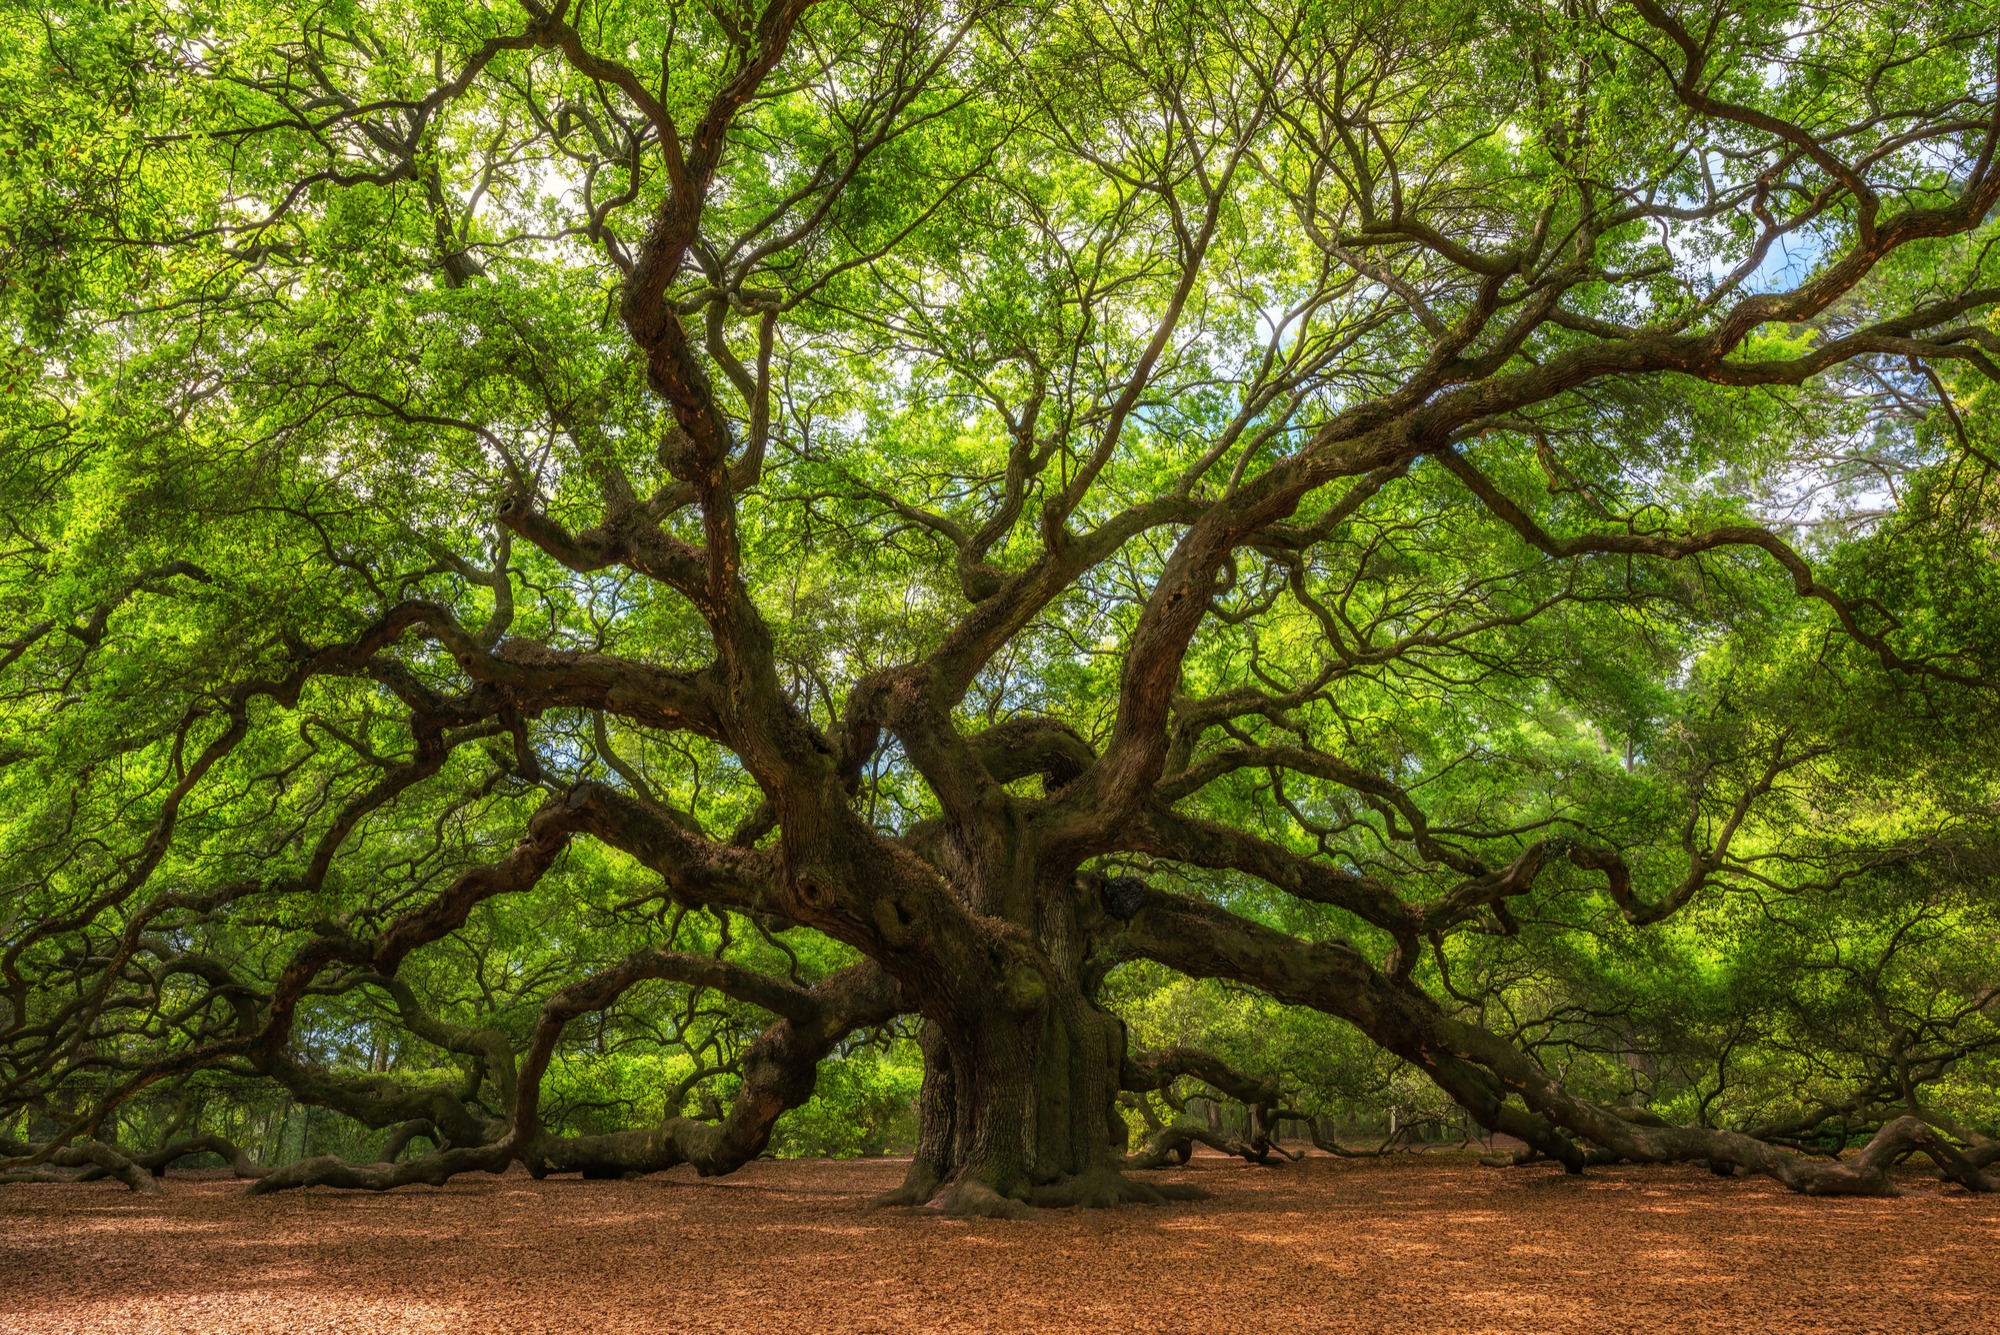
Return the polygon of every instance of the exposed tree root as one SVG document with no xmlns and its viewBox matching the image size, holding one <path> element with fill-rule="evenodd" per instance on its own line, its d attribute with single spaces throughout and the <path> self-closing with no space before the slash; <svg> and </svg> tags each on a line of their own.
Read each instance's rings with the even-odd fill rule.
<svg viewBox="0 0 2000 1335">
<path fill-rule="evenodd" d="M 911 1169 L 902 1183 L 895 1189 L 872 1198 L 863 1207 L 865 1211 L 923 1206 L 937 1195 L 943 1179 L 926 1160 L 920 1157 L 913 1161 Z"/>
<path fill-rule="evenodd" d="M 322 1156 L 292 1163 L 273 1170 L 249 1185 L 248 1194 L 255 1195 L 311 1186 L 324 1186 L 380 1191 L 411 1184 L 442 1185 L 458 1174 L 470 1171 L 503 1172 L 514 1159 L 508 1145 L 454 1148 L 401 1163 L 354 1163 L 335 1156 Z"/>
<path fill-rule="evenodd" d="M 1815 1196 L 1896 1196 L 1899 1192 L 1889 1170 L 1913 1153 L 1925 1156 L 1938 1168 L 1942 1177 L 1977 1192 L 2000 1192 L 2000 1177 L 1983 1170 L 1997 1155 L 1989 1154 L 1986 1141 L 1962 1151 L 1935 1128 L 1915 1116 L 1903 1116 L 1887 1123 L 1853 1156 L 1823 1160 L 1740 1133 L 1709 1129 L 1634 1124 L 1618 1119 L 1591 1124 L 1584 1132 L 1601 1143 L 1582 1148 L 1582 1161 L 1590 1167 L 1619 1162 L 1703 1162 L 1718 1177 L 1746 1173 L 1768 1175 L 1795 1192 Z M 1532 1150 L 1483 1156 L 1481 1162 L 1494 1166 L 1515 1166 L 1550 1161 L 1548 1157 Z"/>
<path fill-rule="evenodd" d="M 1037 1212 L 1030 1204 L 1001 1194 L 984 1182 L 970 1178 L 963 1178 L 948 1184 L 925 1204 L 924 1208 L 947 1217 L 1028 1220 L 1037 1218 Z"/>
<path fill-rule="evenodd" d="M 1596 1143 L 1599 1152 L 1639 1162 L 1704 1162 L 1718 1175 L 1740 1170 L 1770 1176 L 1797 1193 L 1816 1196 L 1893 1196 L 1899 1193 L 1890 1174 L 1891 1167 L 1914 1153 L 1930 1159 L 1944 1178 L 1978 1192 L 2000 1191 L 2000 1177 L 1984 1172 L 1979 1162 L 1950 1142 L 1941 1132 L 1915 1116 L 1902 1116 L 1887 1123 L 1855 1155 L 1825 1161 L 1739 1133 L 1702 1128 L 1636 1125 L 1613 1118 L 1599 1119 L 1588 1115 L 1575 1118 L 1574 1128 Z"/>
<path fill-rule="evenodd" d="M 1274 1158 L 1279 1162 L 1296 1161 L 1302 1153 L 1286 1149 L 1262 1135 L 1247 1141 L 1187 1118 L 1180 1118 L 1151 1132 L 1142 1146 L 1126 1157 L 1122 1166 L 1129 1170 L 1147 1170 L 1186 1163 L 1196 1143 L 1259 1165 L 1272 1166 Z"/>
<path fill-rule="evenodd" d="M 40 1147 L 11 1141 L 0 1143 L 0 1151 L 47 1165 L 45 1169 L 32 1162 L 19 1169 L 0 1172 L 0 1183 L 65 1182 L 108 1177 L 118 1180 L 135 1192 L 158 1193 L 161 1189 L 152 1172 L 113 1146 L 94 1140 L 69 1145 L 45 1154 L 46 1142 Z M 57 1170 L 81 1167 L 86 1172 L 72 1175 Z"/>
<path fill-rule="evenodd" d="M 1106 1208 L 1129 1204 L 1159 1205 L 1171 1202 L 1207 1199 L 1208 1193 L 1189 1184 L 1149 1183 L 1130 1178 L 1115 1169 L 1105 1168 L 1035 1188 L 1031 1195 L 1031 1203 L 1037 1206 L 1058 1207 Z"/>
<path fill-rule="evenodd" d="M 1126 1205 L 1154 1205 L 1208 1199 L 1208 1192 L 1189 1184 L 1149 1183 L 1128 1177 L 1113 1167 L 1105 1167 L 1033 1188 L 1026 1201 L 1001 1193 L 979 1178 L 965 1177 L 943 1184 L 926 1174 L 907 1179 L 896 1189 L 871 1199 L 865 1209 L 906 1208 L 945 1216 L 1027 1220 L 1036 1218 L 1038 1208 L 1108 1208 Z"/>
</svg>

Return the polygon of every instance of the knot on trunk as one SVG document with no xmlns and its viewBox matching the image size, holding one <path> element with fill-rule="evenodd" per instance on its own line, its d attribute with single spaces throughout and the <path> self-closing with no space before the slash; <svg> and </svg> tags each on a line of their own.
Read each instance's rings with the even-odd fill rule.
<svg viewBox="0 0 2000 1335">
<path fill-rule="evenodd" d="M 1146 883 L 1136 877 L 1126 876 L 1107 877 L 1102 886 L 1100 896 L 1105 911 L 1116 920 L 1127 921 L 1136 915 L 1144 905 L 1148 889 Z"/>
</svg>

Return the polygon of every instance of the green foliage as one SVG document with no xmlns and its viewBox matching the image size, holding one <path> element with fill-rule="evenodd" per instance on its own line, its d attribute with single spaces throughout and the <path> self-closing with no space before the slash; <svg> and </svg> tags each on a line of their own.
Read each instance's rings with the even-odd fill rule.
<svg viewBox="0 0 2000 1335">
<path fill-rule="evenodd" d="M 780 1117 L 772 1137 L 771 1152 L 779 1157 L 812 1156 L 844 1158 L 891 1153 L 909 1153 L 917 1143 L 914 1107 L 923 1074 L 921 1057 L 906 1040 L 885 1050 L 868 1049 L 841 1057 L 824 1065 L 812 1099 Z"/>
<path fill-rule="evenodd" d="M 32 1040 L 0 1063 L 0 1108 L 15 1126 L 124 1096 L 150 1136 L 189 1108 L 283 1158 L 379 1142 L 385 1125 L 301 1127 L 307 1082 L 230 1050 L 187 1072 L 168 1059 L 234 1041 L 237 998 L 262 1003 L 313 940 L 373 935 L 516 848 L 536 811 L 585 781 L 644 796 L 724 848 L 778 847 L 754 748 L 648 719 L 658 700 L 535 699 L 427 630 L 333 661 L 398 607 L 434 606 L 496 663 L 585 652 L 692 674 L 719 660 L 711 606 L 628 563 L 585 560 L 507 515 L 590 536 L 641 498 L 677 497 L 686 434 L 624 312 L 634 258 L 671 212 L 674 169 L 648 114 L 508 5 L 10 3 L 0 13 L 0 823 L 0 930 Z M 1572 359 L 1630 323 L 1660 340 L 1715 337 L 1744 291 L 1789 292 L 1839 272 L 1860 211 L 1801 154 L 1738 119 L 1710 125 L 1675 96 L 1674 47 L 1630 6 L 1368 4 L 820 6 L 724 132 L 695 240 L 662 297 L 748 472 L 728 504 L 734 566 L 799 726 L 834 739 L 869 674 L 943 655 L 1002 581 L 1131 520 L 1128 532 L 1013 628 L 946 712 L 961 734 L 1040 715 L 1100 748 L 1116 736 L 1142 622 L 1200 515 L 1327 448 L 1321 432 L 1373 403 L 1404 414 Z M 1649 902 L 1695 886 L 1661 923 L 1636 927 L 1595 872 L 1552 857 L 1534 886 L 1441 923 L 1405 976 L 1446 1009 L 1518 1042 L 1583 1095 L 1705 1125 L 1762 1128 L 1849 1103 L 1857 1131 L 1902 1104 L 1992 1130 L 1994 1099 L 2000 561 L 1990 299 L 1928 351 L 1883 336 L 1814 372 L 1732 382 L 1743 367 L 1789 366 L 1913 305 L 1992 286 L 1994 225 L 1980 220 L 1888 253 L 1806 318 L 1758 323 L 1693 373 L 1583 375 L 1372 465 L 1339 466 L 1229 551 L 1171 681 L 1179 722 L 1222 700 L 1175 764 L 1266 746 L 1336 755 L 1360 781 L 1270 763 L 1225 767 L 1168 804 L 1427 905 L 1553 839 L 1616 849 Z M 852 940 L 773 916 L 702 910 L 632 856 L 579 837 L 531 888 L 490 897 L 398 964 L 421 1025 L 359 964 L 304 995 L 287 1046 L 301 1068 L 504 1116 L 493 1072 L 437 1028 L 489 1031 L 520 1054 L 557 990 L 654 944 L 813 986 L 860 958 Z M 1964 196 L 1992 89 L 1991 4 L 1713 5 L 1702 86 L 1868 157 L 1888 218 Z M 543 1084 L 548 1128 L 595 1135 L 728 1104 L 770 1011 L 708 989 L 658 982 L 570 1023 Z M 1297 1108 L 1357 1126 L 1443 1099 L 1342 1021 L 1136 959 L 1111 972 L 1103 995 L 1142 1046 L 1199 1045 L 1280 1082 Z M 596 55 L 625 62 L 686 140 L 753 49 L 744 7 L 605 2 L 563 9 Z M 849 1038 L 774 1132 L 772 1153 L 854 1155 L 909 1147 L 922 1060 L 897 1027 Z M 1380 925 L 1252 874 L 1112 843 L 1083 859 L 1384 963 L 1395 943 Z M 869 752 L 852 803 L 871 832 L 916 848 L 944 804 L 901 740 Z M 1747 538 L 1669 554 L 1635 546 L 1757 527 L 1783 536 L 1831 600 Z M 660 503 L 663 543 L 717 543 L 722 509 Z M 1491 307 L 1454 246 L 1517 256 Z M 1558 288 L 1564 317 L 1499 328 Z M 1797 273 L 1768 257 L 1776 207 Z M 1428 237 L 1383 222 L 1390 192 Z"/>
</svg>

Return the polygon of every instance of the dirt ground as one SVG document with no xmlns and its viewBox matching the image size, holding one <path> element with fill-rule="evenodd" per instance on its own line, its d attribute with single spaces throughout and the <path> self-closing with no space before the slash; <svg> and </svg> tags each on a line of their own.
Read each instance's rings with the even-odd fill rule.
<svg viewBox="0 0 2000 1335">
<path fill-rule="evenodd" d="M 728 1178 L 702 1181 L 680 1172 L 634 1182 L 474 1177 L 377 1196 L 317 1189 L 252 1199 L 231 1182 L 169 1177 L 163 1197 L 138 1197 L 113 1184 L 0 1187 L 0 1331 L 12 1333 L 494 1332 L 889 1332 L 934 1331 L 1298 1332 L 1759 1332 L 1922 1333 L 2000 1331 L 2000 1203 L 1913 1176 L 1900 1200 L 1806 1200 L 1761 1180 L 1719 1180 L 1694 1167 L 1597 1169 L 1580 1181 L 1540 1168 L 1495 1171 L 1453 1155 L 1357 1162 L 1318 1157 L 1274 1170 L 1208 1157 L 1167 1176 L 1210 1189 L 1206 1203 L 1102 1212 L 1051 1211 L 1029 1224 L 860 1213 L 861 1201 L 899 1180 L 899 1162 L 761 1161 Z"/>
</svg>

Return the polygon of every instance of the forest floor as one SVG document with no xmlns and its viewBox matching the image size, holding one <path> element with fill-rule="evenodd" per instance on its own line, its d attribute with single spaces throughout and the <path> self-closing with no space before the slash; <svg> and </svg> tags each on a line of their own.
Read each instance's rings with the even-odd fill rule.
<svg viewBox="0 0 2000 1335">
<path fill-rule="evenodd" d="M 678 1172 L 634 1182 L 469 1176 L 442 1188 L 412 1187 L 381 1196 L 316 1189 L 248 1199 L 234 1181 L 171 1176 L 157 1198 L 109 1184 L 0 1186 L 0 1332 L 298 1333 L 767 1332 L 1434 1332 L 1888 1333 L 2000 1332 L 2000 1203 L 1913 1174 L 1899 1200 L 1811 1200 L 1757 1179 L 1716 1179 L 1698 1167 L 1600 1169 L 1579 1180 L 1546 1168 L 1486 1169 L 1455 1153 L 1352 1162 L 1321 1157 L 1270 1170 L 1206 1155 L 1164 1178 L 1194 1182 L 1214 1193 L 1205 1203 L 1101 1212 L 1049 1211 L 1030 1224 L 861 1213 L 861 1202 L 900 1180 L 899 1161 L 760 1161 L 725 1179 L 699 1180 Z"/>
</svg>

